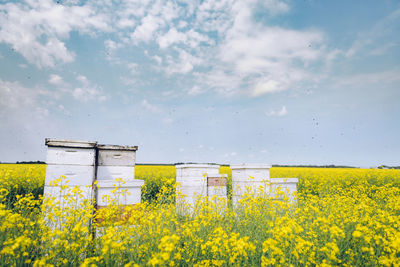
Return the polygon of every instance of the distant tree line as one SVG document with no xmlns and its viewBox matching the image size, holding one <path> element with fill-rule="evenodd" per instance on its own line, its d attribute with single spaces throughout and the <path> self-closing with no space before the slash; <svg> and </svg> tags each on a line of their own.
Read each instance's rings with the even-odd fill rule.
<svg viewBox="0 0 400 267">
<path fill-rule="evenodd" d="M 273 164 L 272 167 L 296 167 L 313 168 L 358 168 L 358 167 L 342 165 L 285 165 Z"/>
<path fill-rule="evenodd" d="M 400 166 L 390 166 L 382 165 L 377 168 L 379 169 L 400 169 Z"/>
</svg>

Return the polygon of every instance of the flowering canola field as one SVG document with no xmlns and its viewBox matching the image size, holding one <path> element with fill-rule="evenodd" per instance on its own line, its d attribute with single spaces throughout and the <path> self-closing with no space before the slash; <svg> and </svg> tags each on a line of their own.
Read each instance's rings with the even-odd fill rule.
<svg viewBox="0 0 400 267">
<path fill-rule="evenodd" d="M 0 166 L 0 266 L 7 266 L 149 266 L 368 266 L 400 266 L 400 170 L 340 169 L 292 168 L 271 168 L 271 177 L 299 177 L 297 201 L 291 202 L 262 195 L 245 194 L 235 209 L 227 199 L 200 199 L 195 209 L 185 215 L 178 213 L 175 204 L 175 170 L 173 166 L 136 166 L 136 178 L 147 180 L 142 195 L 142 203 L 133 207 L 120 208 L 117 204 L 97 212 L 88 201 L 78 202 L 74 196 L 80 194 L 79 190 L 65 186 L 64 190 L 69 191 L 73 196 L 64 198 L 59 204 L 48 198 L 43 202 L 41 198 L 45 173 L 45 165 L 4 165 Z M 222 167 L 219 172 L 230 174 L 230 168 Z"/>
</svg>

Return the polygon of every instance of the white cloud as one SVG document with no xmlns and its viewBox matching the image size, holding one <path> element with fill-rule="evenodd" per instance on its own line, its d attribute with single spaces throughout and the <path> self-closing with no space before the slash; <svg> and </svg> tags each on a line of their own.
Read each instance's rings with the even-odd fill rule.
<svg viewBox="0 0 400 267">
<path fill-rule="evenodd" d="M 397 26 L 400 21 L 400 7 L 391 13 L 387 16 L 380 20 L 371 27 L 369 27 L 367 31 L 358 33 L 357 37 L 349 49 L 343 52 L 348 59 L 357 55 L 361 52 L 367 51 L 368 54 L 373 55 L 381 55 L 387 53 L 392 47 L 397 45 L 392 43 L 393 37 L 400 34 L 399 29 Z"/>
<path fill-rule="evenodd" d="M 195 96 L 201 94 L 205 92 L 204 89 L 196 85 L 194 86 L 188 91 L 188 95 Z"/>
<path fill-rule="evenodd" d="M 237 152 L 231 152 L 229 153 L 225 153 L 223 156 L 223 157 L 228 158 L 229 157 L 233 157 L 237 156 Z"/>
<path fill-rule="evenodd" d="M 93 100 L 98 100 L 96 101 L 102 102 L 106 100 L 107 98 L 102 92 L 102 88 L 100 87 L 96 84 L 94 84 L 88 80 L 86 76 L 80 75 L 79 74 L 76 78 L 81 84 L 81 86 L 76 87 L 72 92 L 73 97 L 77 100 L 79 101 L 86 102 Z"/>
<path fill-rule="evenodd" d="M 252 92 L 252 96 L 257 97 L 261 95 L 269 93 L 273 93 L 282 91 L 286 89 L 285 86 L 280 85 L 279 83 L 273 80 L 268 80 L 268 81 L 261 83 L 261 82 L 256 85 Z"/>
<path fill-rule="evenodd" d="M 132 39 L 135 43 L 144 42 L 148 42 L 155 37 L 155 34 L 158 29 L 164 22 L 159 17 L 155 17 L 151 15 L 147 15 L 149 16 L 144 17 L 141 22 L 141 25 L 136 28 L 131 37 Z"/>
<path fill-rule="evenodd" d="M 132 74 L 137 74 L 137 72 L 138 64 L 136 63 L 129 63 L 127 66 L 131 73 Z"/>
<path fill-rule="evenodd" d="M 267 116 L 275 116 L 282 117 L 288 114 L 288 112 L 286 108 L 286 106 L 281 106 L 283 107 L 279 110 L 272 110 L 266 113 Z"/>
<path fill-rule="evenodd" d="M 146 110 L 151 112 L 154 113 L 158 113 L 162 110 L 156 106 L 151 104 L 145 99 L 141 102 L 141 106 L 146 109 Z"/>
<path fill-rule="evenodd" d="M 164 49 L 175 43 L 184 42 L 185 42 L 187 37 L 186 34 L 182 33 L 183 32 L 178 32 L 175 28 L 171 28 L 165 35 L 159 37 L 158 39 L 158 43 L 161 49 Z"/>
<path fill-rule="evenodd" d="M 167 65 L 166 72 L 169 74 L 179 73 L 180 74 L 186 74 L 192 71 L 196 65 L 199 65 L 203 63 L 202 59 L 182 49 L 177 49 L 177 50 L 179 54 L 179 58 L 176 60 L 171 56 L 167 56 L 167 61 L 168 67 Z"/>
<path fill-rule="evenodd" d="M 224 96 L 246 94 L 251 97 L 257 97 L 295 87 L 305 82 L 313 82 L 313 74 L 308 67 L 330 52 L 325 50 L 323 33 L 315 30 L 295 30 L 267 25 L 255 20 L 255 13 L 261 9 L 272 17 L 290 12 L 290 7 L 286 1 L 270 0 L 261 1 L 255 0 L 209 0 L 179 4 L 170 0 L 128 1 L 116 6 L 106 2 L 89 1 L 82 5 L 72 2 L 59 5 L 49 0 L 1 5 L 5 11 L 0 11 L 0 42 L 9 43 L 29 61 L 40 67 L 50 67 L 59 62 L 67 63 L 73 61 L 76 56 L 73 51 L 68 51 L 66 41 L 72 31 L 92 35 L 102 32 L 112 32 L 104 42 L 106 58 L 129 68 L 133 74 L 137 74 L 150 68 L 168 76 L 179 75 L 194 78 L 197 84 L 185 93 L 197 95 L 205 91 L 198 88 L 207 88 L 207 91 L 213 90 Z M 116 58 L 117 50 L 134 44 L 154 65 L 142 64 L 140 70 L 124 58 Z M 74 96 L 92 96 L 96 90 L 78 86 L 74 91 Z M 125 84 L 137 84 L 137 80 L 124 78 Z M 152 48 L 142 48 L 149 44 Z M 23 16 L 26 20 L 17 20 Z"/>
<path fill-rule="evenodd" d="M 390 42 L 375 48 L 370 51 L 370 54 L 376 56 L 383 55 L 387 52 L 392 48 L 398 46 L 398 44 L 391 42 Z"/>
<path fill-rule="evenodd" d="M 289 5 L 287 3 L 277 0 L 265 0 L 261 2 L 261 6 L 262 4 L 269 12 L 271 14 L 275 15 L 285 13 L 289 11 L 290 9 Z"/>
<path fill-rule="evenodd" d="M 181 29 L 182 28 L 184 28 L 189 25 L 188 24 L 186 21 L 182 20 L 183 21 L 180 21 L 177 27 Z"/>
<path fill-rule="evenodd" d="M 0 42 L 6 43 L 12 46 L 14 50 L 21 54 L 31 63 L 39 67 L 52 67 L 58 62 L 67 63 L 74 60 L 75 54 L 67 49 L 65 44 L 62 40 L 69 38 L 69 34 L 75 30 L 84 33 L 92 33 L 97 30 L 106 31 L 111 30 L 107 22 L 108 18 L 103 14 L 97 14 L 95 7 L 88 4 L 82 5 L 60 5 L 50 0 L 41 0 L 39 1 L 26 1 L 22 3 L 8 3 L 0 6 Z"/>
<path fill-rule="evenodd" d="M 162 59 L 160 56 L 155 55 L 154 57 L 153 55 L 153 59 L 159 64 L 157 65 L 161 65 L 163 60 Z"/>
<path fill-rule="evenodd" d="M 117 50 L 118 49 L 122 47 L 122 44 L 112 40 L 108 39 L 104 41 L 104 43 L 106 51 L 106 58 L 109 60 L 119 61 L 115 59 L 114 55 Z"/>
<path fill-rule="evenodd" d="M 376 86 L 381 84 L 385 84 L 400 83 L 400 69 L 393 69 L 379 72 L 371 73 L 362 73 L 354 75 L 338 77 L 336 82 L 336 86 L 341 87 L 367 87 L 372 85 Z"/>
<path fill-rule="evenodd" d="M 170 124 L 174 122 L 175 121 L 171 118 L 164 118 L 163 121 L 164 124 Z"/>
<path fill-rule="evenodd" d="M 20 119 L 29 118 L 37 118 L 42 119 L 48 116 L 49 113 L 47 108 L 45 105 L 46 102 L 41 103 L 40 98 L 43 93 L 43 91 L 36 88 L 28 88 L 23 86 L 18 82 L 14 82 L 4 81 L 0 79 L 0 117 L 7 120 L 14 120 L 20 121 Z"/>
<path fill-rule="evenodd" d="M 63 78 L 60 76 L 55 74 L 51 74 L 49 80 L 47 81 L 51 84 L 60 86 L 64 84 Z"/>
<path fill-rule="evenodd" d="M 198 83 L 204 83 L 221 94 L 228 96 L 245 93 L 253 97 L 258 97 L 268 93 L 283 91 L 305 82 L 313 82 L 313 73 L 307 69 L 311 63 L 322 61 L 324 54 L 324 34 L 315 30 L 294 30 L 278 27 L 266 26 L 254 20 L 254 12 L 261 4 L 272 14 L 276 15 L 288 12 L 289 6 L 283 2 L 270 0 L 262 2 L 254 1 L 224 1 L 218 4 L 212 1 L 205 1 L 199 8 L 203 11 L 201 22 L 216 13 L 212 9 L 219 10 L 218 17 L 215 23 L 223 26 L 223 30 L 218 30 L 222 40 L 217 43 L 213 54 L 213 50 L 207 49 L 208 54 L 204 54 L 201 58 L 207 58 L 211 64 L 211 70 L 198 76 Z M 218 9 L 223 6 L 225 11 Z M 230 16 L 223 16 L 228 12 Z"/>
<path fill-rule="evenodd" d="M 64 107 L 64 105 L 60 104 L 59 106 L 58 104 L 58 109 L 65 115 L 71 115 L 71 112 Z"/>
</svg>

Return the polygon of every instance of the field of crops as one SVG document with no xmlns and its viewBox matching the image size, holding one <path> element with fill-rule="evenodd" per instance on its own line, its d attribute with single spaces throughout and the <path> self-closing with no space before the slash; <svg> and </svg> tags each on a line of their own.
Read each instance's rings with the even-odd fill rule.
<svg viewBox="0 0 400 267">
<path fill-rule="evenodd" d="M 47 199 L 43 205 L 40 196 L 43 191 L 45 165 L 14 165 L 0 164 L 0 266 L 25 265 L 44 266 L 48 265 L 61 266 L 175 266 L 338 266 L 400 266 L 400 170 L 289 168 L 271 168 L 271 177 L 299 177 L 297 200 L 295 203 L 247 194 L 234 210 L 228 200 L 210 201 L 202 199 L 191 214 L 185 215 L 176 212 L 175 201 L 175 168 L 171 166 L 137 166 L 135 170 L 136 178 L 145 180 L 141 204 L 121 211 L 120 207 L 114 206 L 96 213 L 90 203 L 74 203 L 74 198 L 64 200 L 76 205 L 56 205 Z M 219 172 L 230 174 L 230 168 L 222 167 Z"/>
</svg>

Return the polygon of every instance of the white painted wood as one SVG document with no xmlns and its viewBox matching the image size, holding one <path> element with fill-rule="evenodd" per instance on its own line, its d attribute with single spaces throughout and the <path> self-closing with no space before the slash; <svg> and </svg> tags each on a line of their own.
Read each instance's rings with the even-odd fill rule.
<svg viewBox="0 0 400 267">
<path fill-rule="evenodd" d="M 191 186 L 203 184 L 206 184 L 207 180 L 207 177 L 200 176 L 194 177 L 189 176 L 187 177 L 176 177 L 176 181 L 177 183 L 181 183 L 183 185 Z"/>
<path fill-rule="evenodd" d="M 279 197 L 277 193 L 278 189 L 281 191 L 285 192 L 290 201 L 293 201 L 295 197 L 294 195 L 297 190 L 297 188 L 298 178 L 271 178 L 271 196 L 274 197 Z"/>
<path fill-rule="evenodd" d="M 220 165 L 212 164 L 179 164 L 175 166 L 177 171 L 177 178 L 180 177 L 203 177 L 209 175 L 218 175 L 219 171 Z"/>
<path fill-rule="evenodd" d="M 206 196 L 207 194 L 207 189 L 206 185 L 202 185 L 204 186 L 177 186 L 179 187 L 178 190 L 180 190 L 181 193 L 186 195 L 189 197 L 190 197 L 194 194 L 200 195 L 202 196 Z"/>
<path fill-rule="evenodd" d="M 126 166 L 98 166 L 97 169 L 97 180 L 111 180 L 115 181 L 116 178 L 121 178 L 125 181 L 135 180 L 134 179 L 135 171 L 134 173 L 135 168 L 134 167 Z"/>
<path fill-rule="evenodd" d="M 239 164 L 237 165 L 231 165 L 232 173 L 232 198 L 234 206 L 242 198 L 243 193 L 252 193 L 256 195 L 263 193 L 264 194 L 269 193 L 270 174 L 269 170 L 272 166 L 268 164 Z"/>
<path fill-rule="evenodd" d="M 99 147 L 98 154 L 98 166 L 131 166 L 131 167 L 135 166 L 136 155 L 136 151 L 134 150 L 129 151 L 127 150 L 115 150 L 117 149 L 110 150 L 100 149 Z"/>
<path fill-rule="evenodd" d="M 254 181 L 242 182 L 232 181 L 232 189 L 233 195 L 237 196 L 241 196 L 245 193 L 259 195 L 260 193 L 264 193 L 268 194 L 270 189 L 270 183 L 265 181 Z"/>
<path fill-rule="evenodd" d="M 94 194 L 92 186 L 76 186 L 78 188 L 76 191 L 75 186 L 71 186 L 69 188 L 63 189 L 57 185 L 56 187 L 47 185 L 44 189 L 44 196 L 45 200 L 51 198 L 53 203 L 58 205 L 62 207 L 72 207 L 79 208 L 79 204 L 84 200 L 92 201 Z M 74 191 L 80 192 L 75 194 Z"/>
<path fill-rule="evenodd" d="M 144 180 L 138 180 L 128 181 L 124 184 L 121 184 L 114 181 L 99 180 L 97 186 L 97 206 L 105 206 L 109 205 L 106 196 L 108 196 L 112 199 L 116 201 L 116 204 L 121 205 L 129 205 L 139 203 L 141 202 L 141 188 L 144 184 Z M 117 185 L 119 188 L 116 193 L 111 192 L 116 188 Z M 129 194 L 120 193 L 126 189 Z"/>
<path fill-rule="evenodd" d="M 211 196 L 217 195 L 221 197 L 226 197 L 226 186 L 207 186 L 207 177 L 226 177 L 226 175 L 220 175 L 219 173 L 220 165 L 212 164 L 180 164 L 176 166 L 176 182 L 178 183 L 177 190 L 178 197 L 177 200 L 177 210 L 184 213 L 193 211 L 195 204 L 199 197 Z M 186 196 L 180 197 L 178 196 L 182 194 Z M 184 207 L 185 202 L 188 206 Z"/>
<path fill-rule="evenodd" d="M 95 166 L 67 165 L 60 165 L 48 164 L 46 170 L 45 186 L 50 185 L 50 181 L 58 179 L 61 175 L 65 176 L 68 181 L 69 179 L 68 185 L 73 186 L 77 185 L 81 186 L 92 185 L 95 179 Z M 65 180 L 62 181 L 65 183 Z"/>
<path fill-rule="evenodd" d="M 245 182 L 252 181 L 258 181 L 269 180 L 270 176 L 270 174 L 269 170 L 271 167 L 271 165 L 265 164 L 241 164 L 239 165 L 231 165 L 230 167 L 232 170 L 232 180 L 235 181 L 241 181 Z"/>
<path fill-rule="evenodd" d="M 198 198 L 207 196 L 207 187 L 205 183 L 203 186 L 180 186 L 178 185 L 176 189 L 177 193 L 179 196 L 177 199 L 177 207 L 187 209 L 188 211 L 192 211 L 195 205 Z M 185 207 L 182 206 L 185 205 Z"/>
<path fill-rule="evenodd" d="M 85 166 L 89 165 L 94 166 L 95 164 L 95 157 L 96 153 L 94 148 L 85 148 L 63 147 L 47 147 L 47 156 L 46 160 L 47 164 L 75 165 L 85 165 Z"/>
<path fill-rule="evenodd" d="M 215 196 L 222 197 L 227 197 L 227 190 L 226 186 L 208 186 L 208 196 L 211 197 Z"/>
</svg>

